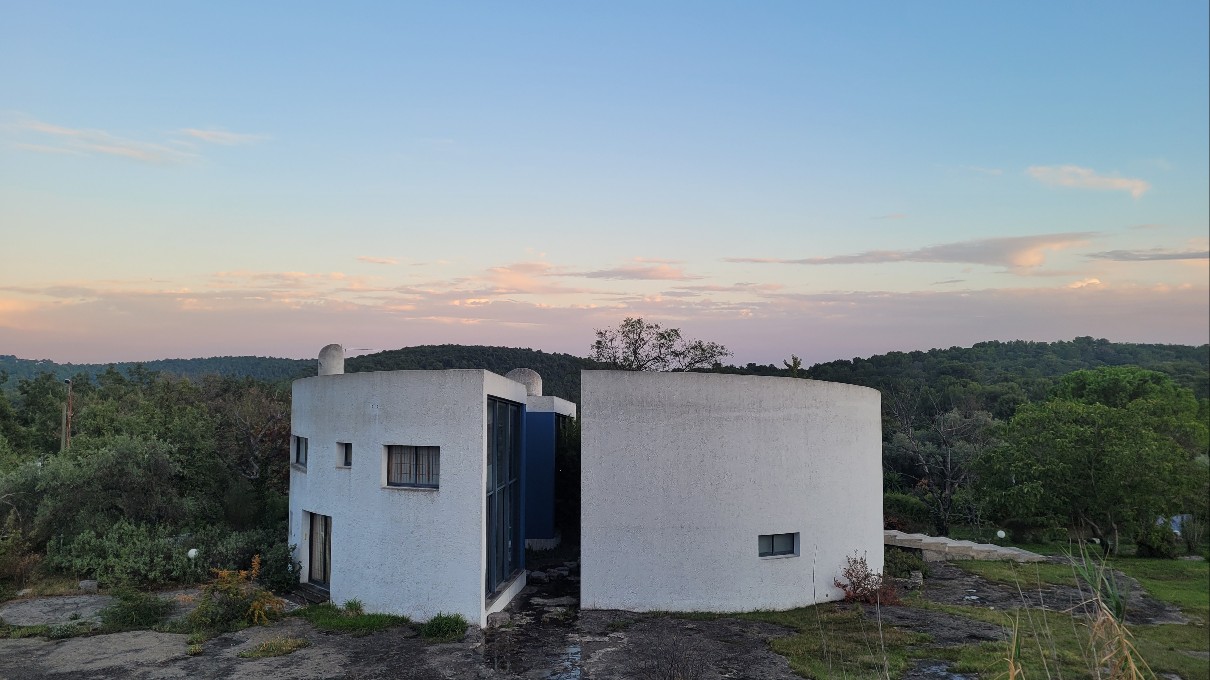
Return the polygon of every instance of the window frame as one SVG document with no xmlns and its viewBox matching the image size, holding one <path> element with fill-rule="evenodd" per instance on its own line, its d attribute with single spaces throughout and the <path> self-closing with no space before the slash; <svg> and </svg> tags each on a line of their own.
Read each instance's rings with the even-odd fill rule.
<svg viewBox="0 0 1210 680">
<path fill-rule="evenodd" d="M 347 469 L 352 467 L 353 444 L 350 442 L 342 442 L 338 441 L 336 444 L 338 456 L 336 467 L 343 469 Z"/>
<path fill-rule="evenodd" d="M 795 557 L 800 554 L 799 546 L 800 538 L 799 532 L 787 532 L 789 533 L 765 534 L 758 535 L 758 557 L 763 559 L 770 558 L 776 558 Z M 779 540 L 784 543 L 787 537 L 789 537 L 789 548 L 778 549 Z M 770 550 L 766 551 L 762 551 L 762 543 L 767 536 Z"/>
<path fill-rule="evenodd" d="M 292 435 L 292 464 L 305 469 L 308 463 L 309 442 L 307 437 L 296 435 Z"/>
<path fill-rule="evenodd" d="M 423 489 L 436 490 L 440 488 L 440 446 L 388 444 L 384 446 L 383 469 L 383 487 L 393 489 Z M 410 456 L 410 467 L 412 481 L 392 481 L 392 454 L 398 454 L 406 458 Z M 429 482 L 414 481 L 420 477 L 417 473 L 421 466 L 421 455 L 427 456 L 428 471 L 423 477 L 433 481 Z"/>
</svg>

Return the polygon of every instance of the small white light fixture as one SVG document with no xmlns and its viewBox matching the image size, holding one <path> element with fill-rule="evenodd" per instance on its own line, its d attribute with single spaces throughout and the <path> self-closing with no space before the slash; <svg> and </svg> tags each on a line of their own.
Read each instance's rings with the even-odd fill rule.
<svg viewBox="0 0 1210 680">
<path fill-rule="evenodd" d="M 192 548 L 187 551 L 186 555 L 190 560 L 194 560 L 198 555 L 198 551 L 196 548 Z"/>
<path fill-rule="evenodd" d="M 996 536 L 1000 539 L 1004 539 L 1006 536 L 1006 534 L 1004 530 L 999 530 L 996 532 Z"/>
</svg>

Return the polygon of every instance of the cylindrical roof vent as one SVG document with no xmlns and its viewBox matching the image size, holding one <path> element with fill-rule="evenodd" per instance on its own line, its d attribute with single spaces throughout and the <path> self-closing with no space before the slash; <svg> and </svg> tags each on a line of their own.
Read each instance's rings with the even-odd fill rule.
<svg viewBox="0 0 1210 680">
<path fill-rule="evenodd" d="M 528 396 L 542 396 L 542 379 L 539 373 L 529 368 L 517 368 L 507 373 L 505 377 L 516 382 L 523 384 L 526 388 Z"/>
<path fill-rule="evenodd" d="M 318 375 L 322 376 L 327 375 L 338 375 L 344 373 L 344 350 L 341 344 L 329 344 L 320 351 L 318 359 L 319 363 L 318 371 Z"/>
</svg>

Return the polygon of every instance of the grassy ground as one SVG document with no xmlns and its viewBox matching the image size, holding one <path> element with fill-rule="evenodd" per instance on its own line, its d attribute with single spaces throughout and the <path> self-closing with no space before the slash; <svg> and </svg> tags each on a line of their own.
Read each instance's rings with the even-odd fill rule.
<svg viewBox="0 0 1210 680">
<path fill-rule="evenodd" d="M 301 608 L 294 614 L 307 620 L 319 630 L 365 635 L 392 627 L 410 624 L 406 617 L 384 614 L 356 614 L 328 603 Z"/>
</svg>

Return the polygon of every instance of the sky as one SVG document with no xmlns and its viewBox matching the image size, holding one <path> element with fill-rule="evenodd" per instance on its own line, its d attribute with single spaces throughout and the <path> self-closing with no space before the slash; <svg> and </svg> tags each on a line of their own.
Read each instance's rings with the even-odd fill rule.
<svg viewBox="0 0 1210 680">
<path fill-rule="evenodd" d="M 596 330 L 636 316 L 731 348 L 735 363 L 777 363 L 794 353 L 808 363 L 993 340 L 1062 340 L 1087 335 L 1121 342 L 1210 343 L 1210 20 L 1207 2 L 631 2 L 582 3 L 0 2 L 0 353 L 67 363 L 229 355 L 310 357 L 334 341 L 354 354 L 428 343 L 506 345 L 586 355 Z"/>
</svg>

